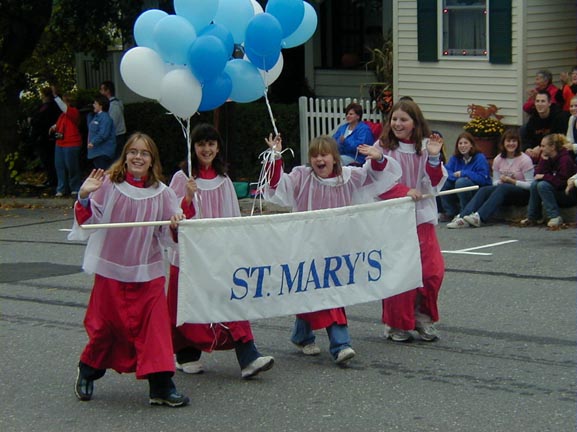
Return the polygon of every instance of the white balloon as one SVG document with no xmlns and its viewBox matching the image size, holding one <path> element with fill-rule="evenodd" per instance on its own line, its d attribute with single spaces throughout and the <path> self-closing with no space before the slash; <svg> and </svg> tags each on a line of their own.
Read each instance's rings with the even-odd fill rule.
<svg viewBox="0 0 577 432">
<path fill-rule="evenodd" d="M 165 63 L 157 52 L 150 48 L 144 47 L 134 47 L 125 53 L 121 60 L 120 69 L 121 75 L 125 83 L 131 90 L 140 95 L 152 99 L 160 100 L 160 84 L 165 74 Z"/>
<path fill-rule="evenodd" d="M 254 15 L 264 13 L 264 10 L 260 4 L 255 0 L 251 0 L 252 5 L 254 10 Z"/>
<path fill-rule="evenodd" d="M 186 119 L 196 113 L 200 105 L 202 98 L 202 90 L 200 82 L 196 79 L 188 68 L 179 68 L 166 73 L 161 83 L 161 94 L 160 101 L 161 105 L 178 117 Z"/>
<path fill-rule="evenodd" d="M 283 56 L 281 51 L 278 61 L 275 64 L 271 69 L 267 71 L 259 70 L 260 72 L 266 87 L 270 86 L 273 82 L 277 80 L 281 73 L 284 65 L 284 61 Z"/>
</svg>

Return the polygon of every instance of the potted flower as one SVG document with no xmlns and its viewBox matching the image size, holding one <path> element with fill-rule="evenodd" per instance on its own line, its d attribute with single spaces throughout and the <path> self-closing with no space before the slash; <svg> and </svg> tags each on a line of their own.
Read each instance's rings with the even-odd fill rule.
<svg viewBox="0 0 577 432">
<path fill-rule="evenodd" d="M 499 139 L 506 127 L 501 123 L 502 115 L 497 114 L 500 108 L 492 104 L 484 106 L 472 104 L 468 106 L 468 112 L 471 120 L 464 125 L 464 130 L 472 134 L 475 138 L 477 146 L 487 157 L 490 160 L 496 156 Z"/>
</svg>

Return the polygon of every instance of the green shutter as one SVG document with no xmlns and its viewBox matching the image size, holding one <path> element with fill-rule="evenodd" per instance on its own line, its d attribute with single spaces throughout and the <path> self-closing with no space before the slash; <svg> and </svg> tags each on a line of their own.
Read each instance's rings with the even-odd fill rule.
<svg viewBox="0 0 577 432">
<path fill-rule="evenodd" d="M 418 44 L 418 60 L 421 62 L 438 62 L 438 40 L 437 5 L 437 0 L 417 0 L 417 22 Z"/>
<path fill-rule="evenodd" d="M 489 0 L 489 59 L 491 63 L 500 64 L 512 64 L 512 0 Z"/>
</svg>

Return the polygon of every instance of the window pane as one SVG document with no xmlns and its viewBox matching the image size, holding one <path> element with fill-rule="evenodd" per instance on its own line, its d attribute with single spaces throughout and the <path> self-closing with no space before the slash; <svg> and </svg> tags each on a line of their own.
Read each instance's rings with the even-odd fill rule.
<svg viewBox="0 0 577 432">
<path fill-rule="evenodd" d="M 487 56 L 487 20 L 486 1 L 466 0 L 445 0 L 444 3 L 442 24 L 443 26 L 443 56 Z"/>
</svg>

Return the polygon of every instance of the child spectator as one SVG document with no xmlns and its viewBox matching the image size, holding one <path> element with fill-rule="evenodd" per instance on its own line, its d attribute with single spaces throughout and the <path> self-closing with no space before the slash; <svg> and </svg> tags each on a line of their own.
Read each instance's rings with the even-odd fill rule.
<svg viewBox="0 0 577 432">
<path fill-rule="evenodd" d="M 454 152 L 446 166 L 448 174 L 448 178 L 444 185 L 442 190 L 450 190 L 477 185 L 481 187 L 491 185 L 490 170 L 489 165 L 484 154 L 479 151 L 476 146 L 474 137 L 468 132 L 463 132 L 458 137 L 456 143 Z M 447 217 L 453 217 L 453 220 L 447 224 L 447 228 L 462 228 L 466 226 L 463 222 L 461 215 L 463 210 L 474 195 L 476 191 L 469 191 L 442 197 L 443 208 Z"/>
<path fill-rule="evenodd" d="M 526 226 L 542 223 L 542 211 L 543 208 L 548 219 L 547 227 L 556 228 L 563 223 L 558 207 L 569 207 L 575 205 L 575 194 L 568 195 L 564 193 L 570 178 L 577 172 L 577 168 L 570 154 L 565 147 L 567 138 L 561 134 L 548 134 L 541 140 L 541 157 L 535 171 L 534 181 L 531 183 L 527 217 L 521 221 L 521 225 Z"/>
<path fill-rule="evenodd" d="M 397 161 L 401 166 L 402 174 L 399 184 L 387 192 L 380 195 L 381 200 L 409 196 L 416 201 L 416 219 L 422 269 L 423 286 L 385 299 L 382 303 L 382 320 L 385 325 L 385 337 L 395 342 L 409 342 L 412 338 L 411 330 L 416 330 L 423 341 L 435 341 L 440 337 L 434 325 L 439 319 L 437 300 L 444 274 L 444 263 L 435 231 L 437 222 L 438 212 L 434 195 L 439 191 L 448 176 L 440 161 L 443 139 L 437 134 L 431 134 L 429 127 L 418 105 L 411 100 L 404 99 L 397 102 L 392 108 L 377 146 L 387 156 Z M 424 194 L 431 195 L 423 198 Z"/>
<path fill-rule="evenodd" d="M 84 322 L 89 340 L 80 357 L 74 394 L 82 401 L 89 401 L 93 394 L 94 381 L 102 377 L 110 367 L 120 373 L 136 372 L 136 379 L 148 379 L 150 391 L 150 404 L 178 407 L 189 404 L 189 398 L 177 392 L 172 379 L 175 370 L 169 316 L 165 293 L 165 270 L 161 241 L 171 244 L 170 231 L 165 227 L 146 227 L 103 229 L 85 231 L 78 226 L 87 223 L 141 222 L 171 220 L 175 227 L 178 220 L 183 218 L 174 192 L 160 181 L 162 173 L 158 150 L 153 140 L 145 134 L 135 133 L 128 140 L 120 157 L 106 174 L 103 169 L 94 169 L 80 188 L 75 208 L 75 221 L 69 240 L 88 240 L 82 268 L 89 274 L 96 274 Z"/>
<path fill-rule="evenodd" d="M 493 162 L 493 185 L 481 187 L 471 200 L 462 211 L 463 221 L 458 222 L 460 226 L 465 227 L 471 226 L 479 227 L 484 223 L 504 204 L 523 206 L 529 202 L 529 189 L 534 178 L 534 167 L 531 158 L 521 151 L 521 143 L 519 134 L 514 130 L 510 129 L 505 131 L 501 138 L 499 146 L 500 153 L 495 158 Z"/>
<path fill-rule="evenodd" d="M 175 247 L 171 250 L 170 263 L 170 274 L 168 290 L 168 302 L 172 328 L 174 351 L 176 355 L 176 368 L 190 374 L 203 373 L 203 367 L 200 361 L 202 351 L 225 350 L 234 349 L 241 369 L 242 378 L 247 379 L 272 368 L 275 359 L 270 356 L 262 356 L 255 345 L 251 327 L 248 321 L 202 324 L 186 324 L 176 327 L 179 263 L 178 252 Z M 191 141 L 194 146 L 194 152 L 191 156 L 191 179 L 182 169 L 174 175 L 170 185 L 182 203 L 186 218 L 207 218 L 240 217 L 240 210 L 233 183 L 226 174 L 226 166 L 221 156 L 222 142 L 219 132 L 210 124 L 199 124 L 191 131 Z"/>
<path fill-rule="evenodd" d="M 282 143 L 280 135 L 274 138 L 270 135 L 266 142 L 275 155 L 272 171 L 272 177 L 264 192 L 265 199 L 284 206 L 289 206 L 295 211 L 306 211 L 342 207 L 351 205 L 353 199 L 362 199 L 364 186 L 371 186 L 371 190 L 383 192 L 393 186 L 400 176 L 400 168 L 395 161 L 385 157 L 379 148 L 363 144 L 359 145 L 358 150 L 367 160 L 363 167 L 342 166 L 336 141 L 328 136 L 320 136 L 311 141 L 308 154 L 310 166 L 297 166 L 288 174 L 282 172 L 282 162 L 280 154 Z M 335 363 L 341 365 L 353 358 L 356 354 L 351 345 L 345 310 L 340 308 L 297 314 L 291 340 L 305 355 L 318 355 L 321 351 L 316 345 L 313 330 L 326 329 L 330 343 L 330 352 Z"/>
</svg>

